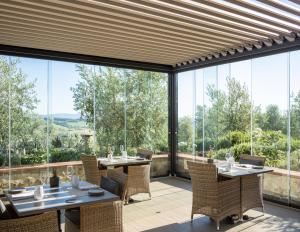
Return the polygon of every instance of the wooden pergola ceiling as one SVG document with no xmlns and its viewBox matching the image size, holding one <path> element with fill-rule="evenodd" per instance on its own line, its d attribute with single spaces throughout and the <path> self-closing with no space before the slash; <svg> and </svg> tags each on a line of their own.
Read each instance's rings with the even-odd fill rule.
<svg viewBox="0 0 300 232">
<path fill-rule="evenodd" d="M 217 0 L 106 0 L 99 1 L 89 0 L 0 0 L 0 44 L 57 51 L 137 61 L 178 66 L 188 63 L 198 62 L 264 47 L 293 41 L 300 36 L 300 0 L 285 1 L 271 0 L 229 0 L 225 1 Z"/>
</svg>

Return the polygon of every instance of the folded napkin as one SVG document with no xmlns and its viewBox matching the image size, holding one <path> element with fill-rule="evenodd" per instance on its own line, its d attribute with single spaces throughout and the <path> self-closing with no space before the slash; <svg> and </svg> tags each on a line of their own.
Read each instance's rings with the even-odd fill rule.
<svg viewBox="0 0 300 232">
<path fill-rule="evenodd" d="M 78 187 L 79 190 L 87 190 L 95 188 L 99 188 L 99 186 L 92 184 L 89 183 L 85 181 L 80 181 Z"/>
<path fill-rule="evenodd" d="M 33 191 L 29 191 L 27 192 L 16 194 L 12 194 L 11 197 L 12 200 L 20 200 L 24 199 L 31 198 L 34 196 L 34 192 Z"/>
</svg>

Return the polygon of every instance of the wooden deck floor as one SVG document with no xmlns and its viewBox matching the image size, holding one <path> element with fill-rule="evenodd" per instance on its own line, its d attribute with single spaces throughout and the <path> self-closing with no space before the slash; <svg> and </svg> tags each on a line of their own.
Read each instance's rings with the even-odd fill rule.
<svg viewBox="0 0 300 232">
<path fill-rule="evenodd" d="M 153 180 L 151 184 L 152 200 L 148 200 L 148 195 L 141 194 L 134 197 L 135 202 L 124 207 L 124 226 L 125 232 L 135 232 L 139 231 L 156 232 L 183 232 L 206 231 L 204 232 L 216 231 L 215 223 L 207 217 L 202 215 L 196 216 L 192 224 L 190 218 L 192 198 L 191 187 L 190 183 L 182 179 L 168 177 Z M 265 216 L 260 211 L 260 209 L 247 211 L 247 215 L 251 216 L 249 220 L 233 225 L 228 225 L 222 222 L 220 231 L 228 231 L 232 232 L 241 231 L 253 231 L 257 232 L 272 231 L 300 231 L 300 211 L 295 210 L 270 203 L 265 202 Z"/>
<path fill-rule="evenodd" d="M 195 216 L 192 224 L 190 218 L 192 200 L 191 183 L 186 180 L 169 177 L 152 180 L 151 185 L 152 198 L 150 201 L 148 194 L 140 194 L 133 197 L 136 202 L 124 206 L 124 228 L 125 232 L 137 232 L 141 231 L 150 232 L 210 232 L 216 231 L 216 224 L 207 217 L 202 215 Z M 279 231 L 290 232 L 300 231 L 300 211 L 289 208 L 268 202 L 265 202 L 265 213 L 263 216 L 260 209 L 255 210 L 251 210 L 246 213 L 251 219 L 234 225 L 229 225 L 225 223 L 221 223 L 220 231 L 236 232 L 240 231 L 247 232 L 275 232 Z M 64 228 L 63 223 L 61 228 Z"/>
</svg>

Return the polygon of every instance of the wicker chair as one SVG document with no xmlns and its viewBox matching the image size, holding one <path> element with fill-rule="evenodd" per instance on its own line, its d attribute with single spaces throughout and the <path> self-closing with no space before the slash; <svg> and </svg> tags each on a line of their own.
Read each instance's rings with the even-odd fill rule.
<svg viewBox="0 0 300 232">
<path fill-rule="evenodd" d="M 11 232 L 58 232 L 59 230 L 57 217 L 57 213 L 55 210 L 54 212 L 50 212 L 28 217 L 13 219 L 4 220 L 0 220 L 0 231 Z"/>
<path fill-rule="evenodd" d="M 113 202 L 108 202 L 93 204 L 94 205 L 81 206 L 80 210 L 74 211 L 66 211 L 65 216 L 65 232 L 74 232 L 78 231 L 85 232 L 123 232 L 123 214 L 122 216 L 123 205 L 121 201 L 115 201 Z"/>
<path fill-rule="evenodd" d="M 99 167 L 98 164 L 96 156 L 92 155 L 81 155 L 81 157 L 80 157 L 82 161 L 84 169 L 86 181 L 93 184 L 98 185 L 100 186 L 101 180 L 101 176 L 106 176 L 107 174 L 107 170 L 102 168 L 102 167 L 99 163 Z"/>
<path fill-rule="evenodd" d="M 139 158 L 144 158 L 150 160 L 152 160 L 153 152 L 154 151 L 143 149 L 138 149 L 137 152 L 137 156 L 141 157 Z"/>
<path fill-rule="evenodd" d="M 240 215 L 240 179 L 236 178 L 222 181 L 218 181 L 218 175 L 216 166 L 213 164 L 202 163 L 198 162 L 188 161 L 187 163 L 192 183 L 193 200 L 191 216 L 191 220 L 193 220 L 193 214 L 202 214 L 210 217 L 216 222 L 217 226 L 217 230 L 219 230 L 220 221 L 226 217 L 235 214 Z"/>
<path fill-rule="evenodd" d="M 123 172 L 123 167 L 117 167 L 119 168 L 109 169 L 107 171 L 107 176 L 113 180 L 119 183 L 120 185 L 120 191 L 118 195 L 119 195 L 121 200 L 124 201 L 125 199 L 125 188 L 127 183 L 127 179 L 128 175 Z"/>
<path fill-rule="evenodd" d="M 151 200 L 150 183 L 150 166 L 149 164 L 147 165 L 128 166 L 128 172 L 126 182 L 124 188 L 124 192 L 125 202 L 128 203 L 130 197 L 133 195 L 140 193 L 148 193 Z"/>
<path fill-rule="evenodd" d="M 260 175 L 249 175 L 247 176 L 243 176 L 241 180 L 242 198 L 242 204 L 241 209 L 242 213 L 243 213 L 250 209 L 255 208 L 262 208 L 262 212 L 264 213 L 263 193 L 262 190 L 262 176 Z M 265 161 L 265 157 L 254 156 L 246 155 L 242 155 L 240 158 L 240 163 L 243 164 L 250 164 L 260 166 L 264 166 Z"/>
</svg>

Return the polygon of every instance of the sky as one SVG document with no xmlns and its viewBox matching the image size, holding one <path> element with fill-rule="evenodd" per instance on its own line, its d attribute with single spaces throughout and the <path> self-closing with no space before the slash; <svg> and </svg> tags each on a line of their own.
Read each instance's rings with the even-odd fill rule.
<svg viewBox="0 0 300 232">
<path fill-rule="evenodd" d="M 281 53 L 283 54 L 274 55 L 261 58 L 216 66 L 189 72 L 180 73 L 178 79 L 178 113 L 180 117 L 193 115 L 194 104 L 198 105 L 201 104 L 210 105 L 209 99 L 206 95 L 206 85 L 213 84 L 222 90 L 226 91 L 226 79 L 229 75 L 246 84 L 250 94 L 252 85 L 252 98 L 254 105 L 261 105 L 262 109 L 271 104 L 277 104 L 283 112 L 287 110 L 288 100 L 288 93 L 287 88 L 288 78 L 288 67 L 287 63 L 288 53 Z M 20 63 L 18 66 L 27 76 L 26 81 L 32 81 L 36 80 L 36 90 L 39 101 L 36 111 L 38 114 L 47 115 L 47 84 L 48 70 L 50 75 L 49 90 L 49 112 L 53 114 L 78 114 L 73 108 L 73 100 L 71 88 L 80 80 L 75 63 L 56 61 L 51 61 L 49 68 L 47 60 L 43 60 L 28 58 L 20 58 Z M 291 92 L 296 92 L 300 90 L 300 67 L 299 63 L 300 57 L 300 51 L 290 52 L 290 84 Z M 252 84 L 251 81 L 251 69 L 252 71 Z M 195 74 L 195 85 L 193 79 Z"/>
</svg>

